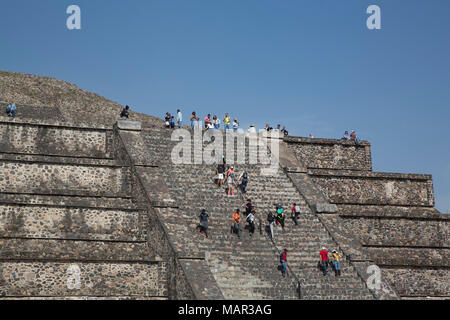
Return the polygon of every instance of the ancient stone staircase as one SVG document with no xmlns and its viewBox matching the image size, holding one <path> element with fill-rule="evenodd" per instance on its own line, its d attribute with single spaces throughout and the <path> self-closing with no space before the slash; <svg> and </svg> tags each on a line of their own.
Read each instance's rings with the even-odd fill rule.
<svg viewBox="0 0 450 320">
<path fill-rule="evenodd" d="M 214 185 L 215 167 L 204 165 L 172 165 L 168 156 L 174 144 L 170 142 L 170 131 L 164 131 L 157 132 L 153 130 L 144 137 L 150 151 L 160 163 L 159 171 L 179 209 L 174 214 L 183 218 L 174 223 L 180 229 L 180 223 L 185 223 L 183 234 L 191 235 L 197 246 L 196 251 L 206 255 L 206 260 L 223 294 L 226 299 L 294 299 L 298 297 L 294 278 L 283 279 L 277 270 L 278 262 L 278 253 L 267 239 L 257 231 L 251 238 L 247 230 L 243 230 L 240 240 L 236 234 L 231 234 L 232 214 L 234 209 L 239 208 L 243 211 L 241 198 L 237 196 L 233 197 L 227 197 L 225 190 Z M 210 215 L 210 237 L 206 238 L 195 229 L 198 224 L 197 215 L 204 207 Z"/>
<path fill-rule="evenodd" d="M 169 155 L 175 143 L 170 141 L 171 131 L 161 130 L 157 132 L 153 130 L 145 134 L 145 141 L 155 160 L 160 163 L 160 173 L 181 210 L 176 215 L 184 214 L 184 220 L 188 225 L 189 233 L 195 233 L 196 215 L 203 207 L 210 213 L 212 221 L 210 228 L 211 238 L 207 239 L 197 234 L 194 239 L 198 244 L 198 249 L 206 251 L 207 259 L 215 278 L 225 297 L 238 299 L 247 298 L 272 298 L 280 297 L 280 292 L 285 294 L 283 298 L 298 298 L 298 282 L 302 283 L 302 299 L 373 299 L 373 295 L 368 290 L 353 268 L 344 259 L 342 277 L 336 279 L 331 274 L 325 279 L 317 269 L 318 253 L 322 246 L 332 249 L 338 247 L 312 212 L 295 187 L 280 169 L 275 176 L 261 176 L 262 165 L 235 165 L 237 175 L 245 169 L 249 174 L 250 180 L 245 196 L 237 193 L 238 199 L 226 197 L 224 189 L 214 186 L 215 166 L 207 165 L 186 165 L 176 166 L 171 163 Z M 235 208 L 242 206 L 244 198 L 252 198 L 255 205 L 261 234 L 256 232 L 254 237 L 250 239 L 247 232 L 243 232 L 242 243 L 235 236 L 230 234 L 231 214 Z M 304 213 L 300 218 L 298 227 L 293 227 L 293 222 L 287 219 L 284 233 L 277 229 L 275 233 L 275 245 L 270 241 L 265 229 L 267 212 L 274 210 L 274 204 L 279 203 L 288 211 L 294 202 L 301 206 Z M 287 279 L 283 279 L 277 269 L 280 251 L 285 248 L 289 249 L 289 261 L 290 271 Z M 260 280 L 252 278 L 249 275 L 258 275 Z M 235 145 L 234 152 L 243 146 Z M 192 142 L 191 150 L 192 154 L 195 146 Z M 249 158 L 247 145 L 246 161 Z M 226 145 L 223 149 L 226 157 Z M 266 292 L 262 297 L 259 292 Z M 248 268 L 253 264 L 256 268 Z"/>
</svg>

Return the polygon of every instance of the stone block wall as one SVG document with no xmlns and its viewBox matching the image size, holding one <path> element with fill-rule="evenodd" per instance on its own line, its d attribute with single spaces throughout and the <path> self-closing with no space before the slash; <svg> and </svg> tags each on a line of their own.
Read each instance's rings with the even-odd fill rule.
<svg viewBox="0 0 450 320">
<path fill-rule="evenodd" d="M 140 229 L 139 212 L 131 210 L 82 208 L 41 206 L 17 205 L 10 205 L 0 204 L 0 234 L 5 237 L 17 238 L 66 239 L 117 241 L 133 241 L 142 240 Z"/>
<path fill-rule="evenodd" d="M 0 148 L 1 152 L 25 154 L 44 155 L 52 155 L 76 157 L 103 158 L 110 158 L 112 131 L 100 128 L 78 127 L 67 127 L 54 124 L 40 124 L 25 122 L 0 122 Z"/>
<path fill-rule="evenodd" d="M 403 174 L 364 172 L 311 169 L 307 172 L 327 196 L 332 203 L 339 204 L 391 205 L 406 206 L 415 206 L 434 207 L 434 198 L 432 180 L 431 175 Z"/>
<path fill-rule="evenodd" d="M 113 130 L 102 126 L 94 127 L 88 125 L 64 123 L 62 119 L 45 118 L 22 117 L 14 119 L 0 119 L 0 298 L 19 299 L 168 299 L 167 263 L 156 256 L 151 243 L 153 239 L 148 239 L 148 209 L 132 202 L 132 182 L 129 165 L 113 158 Z M 80 272 L 80 288 L 70 289 L 71 269 L 75 266 Z"/>
<path fill-rule="evenodd" d="M 383 268 L 383 276 L 394 286 L 396 291 L 401 295 L 407 297 L 448 297 L 449 295 L 449 273 L 448 269 L 424 268 L 412 268 L 404 267 L 402 268 Z"/>
<path fill-rule="evenodd" d="M 40 297 L 81 296 L 133 296 L 144 297 L 165 296 L 165 264 L 145 263 L 57 263 L 35 262 L 0 262 L 0 269 L 0 296 L 10 296 L 14 297 L 27 296 Z M 76 278 L 75 273 L 79 273 L 79 282 Z M 75 287 L 78 282 L 79 288 Z"/>
<path fill-rule="evenodd" d="M 448 223 L 450 220 L 443 216 L 442 219 L 424 219 L 409 217 L 384 217 L 380 215 L 376 217 L 366 216 L 360 214 L 356 214 L 351 216 L 341 216 L 345 223 L 346 228 L 350 230 L 357 230 L 360 239 L 364 245 L 373 246 L 394 246 L 417 247 L 449 247 L 448 228 Z"/>
<path fill-rule="evenodd" d="M 329 139 L 314 139 L 293 137 L 289 137 L 284 139 L 290 149 L 295 155 L 300 163 L 309 168 L 332 169 L 359 170 L 370 171 L 372 167 L 370 144 L 362 140 L 358 146 L 353 142 L 341 140 Z"/>
<path fill-rule="evenodd" d="M 117 196 L 125 196 L 129 195 L 129 189 L 127 183 L 129 173 L 127 168 L 110 166 L 97 166 L 77 165 L 38 163 L 32 163 L 0 161 L 0 192 L 11 193 L 64 194 L 87 194 Z"/>
</svg>

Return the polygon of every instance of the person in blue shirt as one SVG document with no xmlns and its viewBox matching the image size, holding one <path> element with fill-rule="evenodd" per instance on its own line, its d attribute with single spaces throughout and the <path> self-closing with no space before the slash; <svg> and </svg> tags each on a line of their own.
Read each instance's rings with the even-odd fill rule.
<svg viewBox="0 0 450 320">
<path fill-rule="evenodd" d="M 7 107 L 6 109 L 7 115 L 11 117 L 15 117 L 16 115 L 16 107 L 14 103 L 10 103 Z"/>
</svg>

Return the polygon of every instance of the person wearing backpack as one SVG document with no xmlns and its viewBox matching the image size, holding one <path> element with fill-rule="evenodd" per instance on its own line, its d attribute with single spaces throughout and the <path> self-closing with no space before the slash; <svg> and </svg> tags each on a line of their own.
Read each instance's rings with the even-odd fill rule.
<svg viewBox="0 0 450 320">
<path fill-rule="evenodd" d="M 208 226 L 209 216 L 205 209 L 203 209 L 201 213 L 198 216 L 200 220 L 200 222 L 198 226 L 199 229 L 200 227 L 200 232 L 205 234 L 208 239 Z"/>
<path fill-rule="evenodd" d="M 241 177 L 242 178 L 240 186 L 241 186 L 241 189 L 242 193 L 246 193 L 246 189 L 248 182 L 248 173 L 245 171 L 244 171 Z"/>
<path fill-rule="evenodd" d="M 255 218 L 255 212 L 254 210 L 248 214 L 246 220 L 249 226 L 249 231 L 250 237 L 252 237 L 255 231 L 255 226 L 254 222 Z"/>
<path fill-rule="evenodd" d="M 291 216 L 296 226 L 297 224 L 298 226 L 298 217 L 300 214 L 302 210 L 295 202 L 291 210 Z"/>
<path fill-rule="evenodd" d="M 238 238 L 240 238 L 241 231 L 240 224 L 241 221 L 239 209 L 235 209 L 237 210 L 233 213 L 233 223 L 232 230 L 238 234 Z"/>
<path fill-rule="evenodd" d="M 267 219 L 269 223 L 269 228 L 272 241 L 274 238 L 273 228 L 275 223 L 275 217 L 273 213 L 271 212 L 269 212 Z"/>
<path fill-rule="evenodd" d="M 284 224 L 285 218 L 284 209 L 279 205 L 277 205 L 276 208 L 276 220 L 277 224 L 281 225 L 283 232 L 284 230 Z"/>
<path fill-rule="evenodd" d="M 280 261 L 282 268 L 282 276 L 284 277 L 286 276 L 287 264 L 287 249 L 284 249 L 282 253 L 280 255 Z"/>
<path fill-rule="evenodd" d="M 254 205 L 253 207 L 252 201 L 251 199 L 247 199 L 247 201 L 241 206 L 245 208 L 245 211 L 244 213 L 247 217 L 253 210 L 254 212 Z"/>
</svg>

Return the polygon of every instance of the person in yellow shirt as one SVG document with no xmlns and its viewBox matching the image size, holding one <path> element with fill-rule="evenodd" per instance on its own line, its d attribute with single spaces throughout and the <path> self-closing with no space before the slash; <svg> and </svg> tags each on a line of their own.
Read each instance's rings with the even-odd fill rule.
<svg viewBox="0 0 450 320">
<path fill-rule="evenodd" d="M 231 119 L 228 114 L 227 112 L 225 115 L 225 118 L 223 120 L 225 128 L 225 132 L 226 131 L 230 129 Z"/>
<path fill-rule="evenodd" d="M 335 272 L 335 275 L 336 277 L 341 275 L 341 271 L 340 260 L 342 259 L 342 255 L 337 252 L 337 250 L 333 250 L 332 253 L 333 260 Z"/>
</svg>

